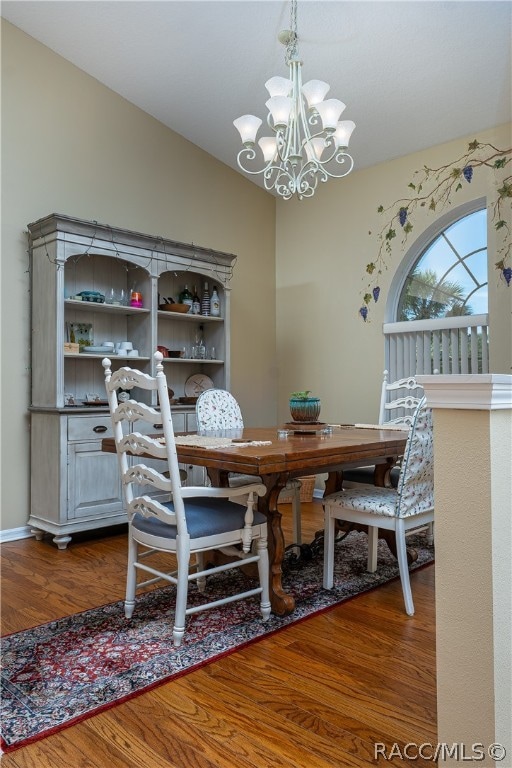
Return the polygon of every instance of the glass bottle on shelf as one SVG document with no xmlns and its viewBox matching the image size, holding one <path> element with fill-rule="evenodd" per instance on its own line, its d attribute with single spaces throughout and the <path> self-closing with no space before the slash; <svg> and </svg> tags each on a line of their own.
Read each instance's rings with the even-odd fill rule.
<svg viewBox="0 0 512 768">
<path fill-rule="evenodd" d="M 216 285 L 214 286 L 212 292 L 210 304 L 210 312 L 211 316 L 216 317 L 220 317 L 220 301 Z"/>
<path fill-rule="evenodd" d="M 210 308 L 211 306 L 209 289 L 208 282 L 204 282 L 204 290 L 202 299 L 201 304 L 201 313 L 204 317 L 210 315 Z"/>
<path fill-rule="evenodd" d="M 186 304 L 192 309 L 193 301 L 193 297 L 191 293 L 188 288 L 187 283 L 179 295 L 179 303 Z"/>
<path fill-rule="evenodd" d="M 200 325 L 195 338 L 196 343 L 195 350 L 195 355 L 197 359 L 206 359 L 206 349 L 204 341 L 203 332 L 203 327 L 204 326 Z"/>
<path fill-rule="evenodd" d="M 197 315 L 201 314 L 201 301 L 198 294 L 196 285 L 193 289 L 193 299 L 192 304 L 191 313 Z"/>
</svg>

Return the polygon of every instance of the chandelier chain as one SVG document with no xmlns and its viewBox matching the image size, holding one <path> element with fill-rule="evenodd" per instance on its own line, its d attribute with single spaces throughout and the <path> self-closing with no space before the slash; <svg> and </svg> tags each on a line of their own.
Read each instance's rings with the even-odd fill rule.
<svg viewBox="0 0 512 768">
<path fill-rule="evenodd" d="M 297 56 L 297 44 L 298 40 L 297 29 L 297 0 L 291 0 L 290 11 L 290 34 L 285 53 L 285 63 L 288 67 L 290 60 Z"/>
</svg>

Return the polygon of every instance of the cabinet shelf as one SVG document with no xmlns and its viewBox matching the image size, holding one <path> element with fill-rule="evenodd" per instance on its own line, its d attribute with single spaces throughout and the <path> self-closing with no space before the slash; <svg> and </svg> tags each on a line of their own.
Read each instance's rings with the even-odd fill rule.
<svg viewBox="0 0 512 768">
<path fill-rule="evenodd" d="M 107 353 L 99 354 L 85 354 L 65 353 L 64 356 L 66 358 L 78 359 L 83 360 L 98 359 L 102 360 L 106 357 L 110 359 L 113 363 L 117 360 L 146 361 L 148 361 L 152 358 L 143 356 L 138 356 L 116 355 Z"/>
<path fill-rule="evenodd" d="M 206 316 L 193 314 L 173 312 L 159 310 L 157 314 L 159 318 L 164 318 L 181 321 L 190 322 L 208 323 L 213 322 L 222 323 L 225 319 L 222 317 Z"/>
<path fill-rule="evenodd" d="M 128 306 L 94 302 L 65 299 L 64 302 L 65 307 L 73 308 L 75 310 L 83 311 L 102 312 L 125 315 L 149 314 L 151 312 L 150 308 L 139 308 Z"/>
<path fill-rule="evenodd" d="M 214 364 L 223 365 L 225 360 L 217 359 L 210 359 L 188 358 L 164 358 L 162 363 L 183 364 L 188 364 L 192 363 L 197 364 Z"/>
</svg>

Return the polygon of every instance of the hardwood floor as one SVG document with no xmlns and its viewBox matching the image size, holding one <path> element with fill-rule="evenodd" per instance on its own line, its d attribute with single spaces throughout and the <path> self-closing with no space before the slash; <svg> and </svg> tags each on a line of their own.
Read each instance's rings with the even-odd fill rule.
<svg viewBox="0 0 512 768">
<path fill-rule="evenodd" d="M 436 722 L 434 567 L 430 566 L 411 576 L 416 615 L 409 618 L 404 611 L 399 580 L 297 625 L 41 741 L 3 756 L 3 768 L 271 768 L 312 768 L 379 765 L 403 766 L 406 761 L 398 757 L 375 760 L 375 743 L 384 743 L 388 754 L 395 743 L 437 743 Z M 126 534 L 118 529 L 96 537 L 76 536 L 66 551 L 58 551 L 50 539 L 39 542 L 31 539 L 2 544 L 2 635 L 124 597 Z M 320 503 L 303 504 L 303 540 L 310 540 L 323 523 Z M 290 505 L 282 506 L 285 535 L 290 535 Z M 430 767 L 433 763 L 415 759 L 414 765 Z"/>
</svg>

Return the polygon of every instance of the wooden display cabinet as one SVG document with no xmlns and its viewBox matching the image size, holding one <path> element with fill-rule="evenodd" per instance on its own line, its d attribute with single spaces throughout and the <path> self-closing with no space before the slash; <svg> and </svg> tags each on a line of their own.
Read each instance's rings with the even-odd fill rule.
<svg viewBox="0 0 512 768">
<path fill-rule="evenodd" d="M 116 457 L 101 452 L 101 440 L 112 433 L 106 400 L 102 359 L 110 356 L 113 371 L 125 364 L 155 375 L 153 355 L 159 345 L 186 355 L 165 359 L 167 379 L 174 393 L 173 418 L 175 432 L 196 430 L 194 404 L 180 404 L 191 376 L 203 373 L 215 387 L 230 389 L 230 280 L 236 256 L 54 213 L 28 225 L 31 281 L 31 511 L 29 523 L 38 539 L 50 532 L 59 548 L 65 548 L 75 532 L 126 522 Z M 204 283 L 216 286 L 221 300 L 221 316 L 216 318 L 166 312 L 159 309 L 159 296 L 177 296 L 185 284 L 203 290 Z M 90 352 L 86 347 L 126 341 L 138 352 L 135 356 L 124 351 L 114 355 Z M 194 359 L 191 354 L 200 325 L 207 352 L 206 359 Z M 142 308 L 128 305 L 132 290 L 142 294 Z M 86 292 L 97 292 L 106 301 L 87 301 L 77 297 Z M 194 485 L 204 477 L 196 468 L 186 467 Z M 78 341 L 80 351 L 66 351 L 65 344 Z M 101 404 L 90 404 L 96 394 Z M 144 399 L 144 393 L 137 392 L 137 398 Z"/>
</svg>

